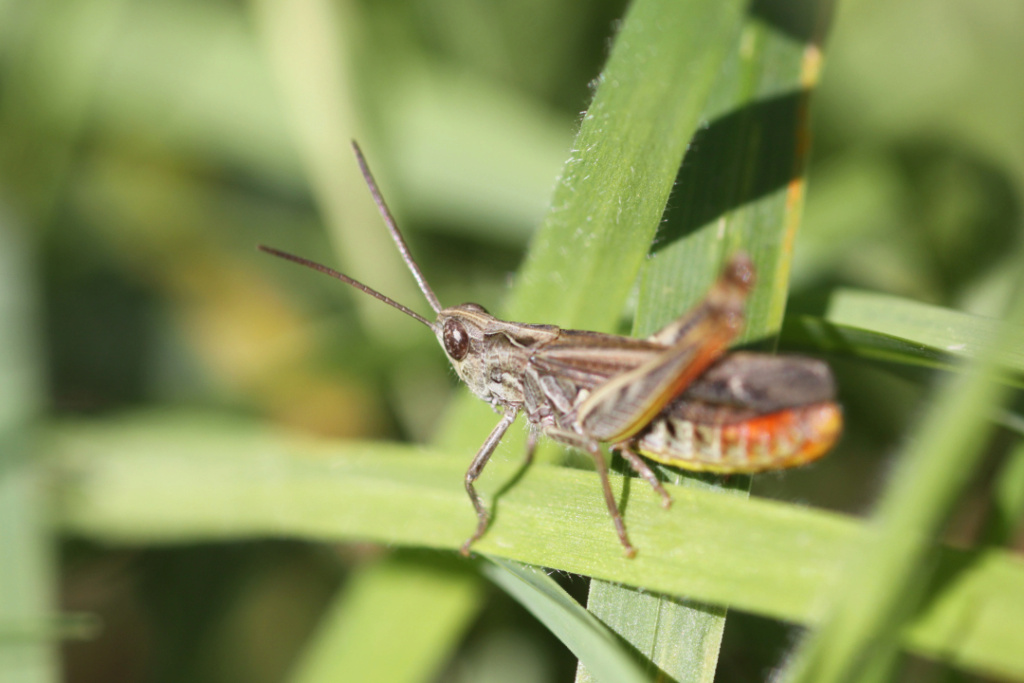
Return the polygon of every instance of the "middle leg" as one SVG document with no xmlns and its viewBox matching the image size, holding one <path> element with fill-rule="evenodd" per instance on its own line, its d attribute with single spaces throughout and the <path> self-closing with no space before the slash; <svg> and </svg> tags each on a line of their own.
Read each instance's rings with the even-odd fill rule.
<svg viewBox="0 0 1024 683">
<path fill-rule="evenodd" d="M 610 482 L 607 463 L 597 441 L 582 436 L 574 432 L 552 428 L 546 430 L 546 434 L 552 438 L 563 443 L 583 450 L 590 454 L 594 460 L 596 469 L 600 479 L 607 508 L 617 532 L 618 537 L 627 557 L 631 558 L 635 556 L 637 551 L 630 541 L 626 529 L 624 521 L 615 499 Z"/>
</svg>

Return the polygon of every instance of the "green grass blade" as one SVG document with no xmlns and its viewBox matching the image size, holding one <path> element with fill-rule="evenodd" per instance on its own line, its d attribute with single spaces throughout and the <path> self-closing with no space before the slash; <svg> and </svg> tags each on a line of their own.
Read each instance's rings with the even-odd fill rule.
<svg viewBox="0 0 1024 683">
<path fill-rule="evenodd" d="M 548 217 L 532 244 L 507 310 L 509 318 L 601 330 L 613 330 L 656 230 L 685 151 L 697 127 L 699 115 L 708 108 L 706 100 L 727 50 L 735 44 L 742 17 L 742 3 L 700 2 L 682 4 L 657 0 L 642 0 L 633 4 L 625 19 L 554 196 Z M 482 441 L 483 430 L 465 430 L 464 425 L 484 410 L 466 405 L 448 431 L 472 435 L 444 442 L 467 450 Z"/>
<path fill-rule="evenodd" d="M 52 431 L 51 451 L 59 483 L 60 521 L 67 532 L 107 543 L 160 544 L 284 536 L 325 542 L 367 540 L 393 545 L 457 549 L 475 525 L 461 483 L 465 464 L 434 451 L 399 445 L 326 442 L 279 434 L 244 423 L 229 423 L 220 418 L 163 416 L 68 424 Z M 669 485 L 676 504 L 667 512 L 642 482 L 612 478 L 616 489 L 627 483 L 625 519 L 641 552 L 633 561 L 624 558 L 609 525 L 595 474 L 538 464 L 498 500 L 494 527 L 479 545 L 483 553 L 630 585 L 799 623 L 811 623 L 820 618 L 819 604 L 839 585 L 839 558 L 866 538 L 866 528 L 853 519 L 820 510 Z M 1024 678 L 1024 632 L 1019 627 L 1019 614 L 1024 613 L 1024 564 L 1004 551 L 965 553 L 946 550 L 939 560 L 941 581 L 908 630 L 904 642 L 915 652 L 935 654 L 968 668 Z M 497 462 L 488 487 L 491 491 L 511 481 L 519 468 L 513 463 Z"/>
<path fill-rule="evenodd" d="M 727 610 L 725 606 L 706 605 L 680 598 L 594 579 L 588 595 L 587 608 L 645 657 L 650 677 L 661 680 L 667 676 L 673 681 L 713 681 Z M 588 662 L 581 660 L 576 681 L 600 680 Z"/>
<path fill-rule="evenodd" d="M 371 540 L 389 544 L 456 549 L 477 523 L 466 503 L 462 480 L 465 464 L 431 450 L 401 445 L 303 439 L 209 417 L 143 415 L 95 423 L 68 423 L 52 431 L 52 448 L 60 479 L 60 519 L 68 531 L 118 543 L 176 543 L 280 534 L 320 540 Z M 625 558 L 610 526 L 595 473 L 537 464 L 497 500 L 494 525 L 479 546 L 479 551 L 719 604 L 734 603 L 749 611 L 800 622 L 810 618 L 814 595 L 830 575 L 835 556 L 859 533 L 853 520 L 838 515 L 760 499 L 748 500 L 689 487 L 668 486 L 676 501 L 671 510 L 662 510 L 659 498 L 641 481 L 613 475 L 613 485 L 625 501 L 625 519 L 641 552 L 633 561 Z M 488 495 L 506 484 L 519 472 L 517 463 L 495 462 L 493 475 L 480 487 Z"/>
<path fill-rule="evenodd" d="M 1020 615 L 1024 613 L 1024 567 L 1019 554 L 993 551 L 983 552 L 947 552 L 943 554 L 925 594 L 924 604 L 902 633 L 902 643 L 912 652 L 965 669 L 1012 680 L 1024 681 L 1024 658 L 1019 655 L 1024 638 L 1021 634 Z"/>
<path fill-rule="evenodd" d="M 32 276 L 28 266 L 29 250 L 16 229 L 8 222 L 0 221 L 0 405 L 0 680 L 13 683 L 46 683 L 60 679 L 55 639 L 59 626 L 53 627 L 56 607 L 56 560 L 48 513 L 49 497 L 43 469 L 39 465 L 33 437 L 32 424 L 42 404 L 41 359 L 37 357 L 38 343 L 32 332 L 37 329 L 34 293 L 31 289 Z"/>
<path fill-rule="evenodd" d="M 843 591 L 830 607 L 823 625 L 807 642 L 784 676 L 785 680 L 809 683 L 853 682 L 861 680 L 876 659 L 892 648 L 903 623 L 921 599 L 916 587 L 928 574 L 930 552 L 961 491 L 978 467 L 990 429 L 989 417 L 1008 389 L 990 380 L 997 366 L 1008 357 L 1009 350 L 1024 345 L 1024 336 L 1016 324 L 1008 324 L 999 329 L 989 351 L 963 375 L 956 376 L 942 389 L 915 438 L 911 440 L 880 502 L 867 539 L 847 552 L 849 561 L 844 570 Z M 1008 319 L 1015 322 L 1024 318 L 1024 292 L 1019 292 Z"/>
<path fill-rule="evenodd" d="M 352 3 L 309 0 L 283 5 L 274 1 L 253 0 L 252 5 L 283 99 L 302 162 L 320 212 L 334 239 L 345 271 L 358 279 L 370 281 L 400 301 L 421 301 L 385 230 L 367 230 L 366 225 L 379 225 L 381 220 L 360 175 L 349 141 L 349 135 L 363 136 L 351 66 L 354 37 L 359 31 L 359 10 Z M 462 576 L 448 576 L 429 566 L 387 566 L 369 571 L 331 612 L 295 679 L 299 681 L 334 679 L 397 681 L 429 680 L 443 656 L 455 646 L 456 639 L 480 608 L 473 579 Z M 368 297 L 356 298 L 362 316 L 380 338 L 392 344 L 401 319 Z M 395 636 L 407 652 L 398 658 L 378 646 L 397 642 L 390 638 L 372 639 L 381 634 Z M 372 147 L 365 149 L 379 182 L 387 177 L 373 161 Z M 409 594 L 410 587 L 434 586 L 420 594 Z M 408 598 L 405 606 L 394 601 L 398 597 Z"/>
<path fill-rule="evenodd" d="M 695 131 L 712 84 L 741 24 L 743 3 L 701 1 L 682 4 L 665 0 L 637 0 L 627 13 L 552 200 L 552 209 L 534 239 L 506 311 L 510 318 L 606 331 L 614 329 L 660 221 L 684 152 Z"/>
<path fill-rule="evenodd" d="M 605 331 L 614 330 L 658 226 L 684 152 L 697 127 L 713 82 L 741 24 L 743 4 L 734 0 L 680 4 L 664 0 L 641 0 L 632 6 L 618 36 L 553 197 L 549 213 L 532 242 L 503 314 L 507 319 Z M 490 409 L 467 393 L 456 404 L 438 442 L 454 453 L 465 453 L 466 463 L 496 422 Z M 521 439 L 505 437 L 507 446 L 521 453 Z"/>
<path fill-rule="evenodd" d="M 594 680 L 609 683 L 642 683 L 649 680 L 642 668 L 613 633 L 588 611 L 582 607 L 552 579 L 539 569 L 496 558 L 490 558 L 483 566 L 484 573 L 513 597 L 536 617 L 570 649 L 592 672 Z"/>
<path fill-rule="evenodd" d="M 807 148 L 808 96 L 817 73 L 821 39 L 827 23 L 831 3 L 809 3 L 792 15 L 814 30 L 794 38 L 777 20 L 774 3 L 762 3 L 747 21 L 715 85 L 702 119 L 712 123 L 698 134 L 683 164 L 666 219 L 644 269 L 633 334 L 642 337 L 663 326 L 702 296 L 728 256 L 741 247 L 751 253 L 759 270 L 759 281 L 750 302 L 744 336 L 748 339 L 771 338 L 777 333 L 785 305 L 792 241 L 799 222 Z M 594 580 L 587 607 L 647 657 L 658 674 L 676 681 L 713 681 L 727 610 Z M 749 489 L 749 478 L 734 478 L 728 487 L 739 493 Z M 668 481 L 682 483 L 687 480 L 669 468 L 660 468 Z M 690 478 L 691 485 L 720 488 L 713 480 Z M 582 668 L 576 680 L 589 680 Z"/>
<path fill-rule="evenodd" d="M 993 354 L 992 337 L 999 324 L 997 320 L 883 294 L 845 289 L 834 292 L 825 319 L 803 316 L 787 317 L 781 337 L 788 346 L 807 347 L 889 362 L 954 371 L 962 369 L 962 361 L 981 358 Z M 997 380 L 1014 387 L 1024 387 L 1024 355 L 1019 348 L 1007 348 L 995 356 Z"/>
<path fill-rule="evenodd" d="M 365 229 L 379 224 L 381 220 L 362 179 L 350 145 L 352 137 L 362 138 L 363 150 L 387 198 L 389 194 L 384 169 L 375 164 L 373 141 L 366 141 L 354 95 L 351 52 L 360 28 L 357 8 L 351 2 L 333 3 L 326 0 L 306 0 L 285 4 L 269 0 L 252 0 L 251 4 L 282 99 L 304 169 L 320 213 L 336 247 L 341 270 L 359 280 L 371 282 L 397 301 L 413 302 L 422 300 L 385 229 Z M 363 295 L 354 299 L 362 317 L 382 340 L 394 339 L 403 322 L 379 303 Z"/>
<path fill-rule="evenodd" d="M 993 346 L 995 334 L 1000 324 L 998 320 L 976 316 L 945 308 L 913 301 L 889 295 L 855 290 L 838 290 L 831 297 L 826 317 L 830 323 L 878 332 L 961 359 L 968 359 L 990 356 L 997 351 Z M 993 357 L 995 364 L 1017 373 L 1024 373 L 1024 348 L 1004 348 Z M 1018 334 L 1024 333 L 1024 328 L 1019 328 Z"/>
<path fill-rule="evenodd" d="M 836 325 L 815 316 L 800 315 L 786 318 L 780 339 L 788 348 L 807 348 L 856 356 L 881 361 L 939 369 L 951 370 L 957 367 L 952 358 L 932 347 L 873 331 Z"/>
<path fill-rule="evenodd" d="M 361 567 L 347 581 L 338 598 L 333 602 L 290 679 L 292 683 L 314 683 L 333 680 L 356 680 L 366 683 L 426 683 L 436 679 L 441 665 L 459 643 L 464 632 L 482 604 L 481 581 L 468 563 L 444 556 L 406 551 Z"/>
</svg>

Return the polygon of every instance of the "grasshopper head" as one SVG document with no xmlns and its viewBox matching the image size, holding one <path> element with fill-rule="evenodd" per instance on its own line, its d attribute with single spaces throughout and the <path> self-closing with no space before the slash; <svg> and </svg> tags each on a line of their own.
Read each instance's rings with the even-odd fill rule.
<svg viewBox="0 0 1024 683">
<path fill-rule="evenodd" d="M 482 306 L 474 303 L 465 303 L 458 306 L 442 309 L 432 327 L 437 338 L 456 373 L 475 395 L 491 403 L 519 403 L 522 399 L 522 384 L 512 371 L 515 362 L 514 345 L 501 329 L 503 322 L 490 315 Z"/>
<path fill-rule="evenodd" d="M 533 325 L 505 321 L 491 316 L 480 304 L 466 303 L 439 311 L 437 319 L 431 326 L 454 369 L 474 394 L 486 401 L 498 405 L 521 405 L 523 401 L 523 378 L 530 356 L 534 349 L 557 338 L 560 329 L 550 325 Z"/>
</svg>

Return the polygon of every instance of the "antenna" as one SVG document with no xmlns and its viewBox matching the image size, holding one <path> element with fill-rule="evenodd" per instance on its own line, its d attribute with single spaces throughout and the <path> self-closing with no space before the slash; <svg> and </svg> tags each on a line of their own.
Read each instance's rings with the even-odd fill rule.
<svg viewBox="0 0 1024 683">
<path fill-rule="evenodd" d="M 406 264 L 410 269 L 419 286 L 435 313 L 440 313 L 442 307 L 413 258 L 407 245 L 376 183 L 359 146 L 354 139 L 351 144 L 365 181 L 391 235 L 396 244 L 401 255 Z"/>
<path fill-rule="evenodd" d="M 257 245 L 259 250 L 289 261 L 294 262 L 326 274 L 354 287 L 359 290 L 374 297 L 416 319 L 429 327 L 433 328 L 432 324 L 426 319 L 410 309 L 369 287 L 331 268 L 301 257 L 264 245 Z"/>
</svg>

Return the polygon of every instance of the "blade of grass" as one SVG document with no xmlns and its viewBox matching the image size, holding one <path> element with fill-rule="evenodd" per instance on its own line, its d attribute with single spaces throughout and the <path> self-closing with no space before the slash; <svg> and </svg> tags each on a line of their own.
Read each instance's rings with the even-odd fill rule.
<svg viewBox="0 0 1024 683">
<path fill-rule="evenodd" d="M 935 349 L 877 332 L 837 325 L 813 316 L 800 315 L 786 318 L 780 339 L 788 348 L 807 348 L 819 351 L 840 353 L 889 362 L 948 370 L 957 367 L 949 356 Z"/>
<path fill-rule="evenodd" d="M 683 5 L 662 0 L 640 0 L 630 7 L 553 197 L 551 211 L 534 239 L 506 310 L 509 318 L 606 331 L 613 329 L 654 235 L 685 150 L 693 134 L 720 65 L 739 30 L 742 17 L 742 2 L 696 2 Z M 486 433 L 485 407 L 467 396 L 456 411 L 440 441 L 455 451 L 477 448 Z"/>
<path fill-rule="evenodd" d="M 537 320 L 556 325 L 606 331 L 614 329 L 660 221 L 678 169 L 698 122 L 715 78 L 741 24 L 743 2 L 688 2 L 685 6 L 666 0 L 637 0 L 627 14 L 552 199 L 551 210 L 533 240 L 505 313 L 513 320 Z"/>
<path fill-rule="evenodd" d="M 924 604 L 902 631 L 902 643 L 911 651 L 957 667 L 982 673 L 1001 679 L 1024 680 L 1024 659 L 1018 654 L 1021 643 L 1020 615 L 1024 613 L 1024 568 L 1019 553 L 984 552 L 945 553 L 937 564 L 935 574 L 927 590 Z"/>
<path fill-rule="evenodd" d="M 611 629 L 641 653 L 647 663 L 648 676 L 657 680 L 686 681 L 713 681 L 727 610 L 726 606 L 706 605 L 685 599 L 604 581 L 592 579 L 587 604 L 589 610 Z M 581 659 L 576 678 L 577 682 L 599 680 L 589 663 Z"/>
<path fill-rule="evenodd" d="M 350 140 L 354 131 L 363 131 L 350 56 L 360 30 L 359 9 L 354 3 L 306 0 L 284 3 L 268 0 L 253 0 L 252 6 L 280 86 L 302 161 L 316 200 L 336 244 L 345 271 L 356 278 L 371 282 L 402 302 L 422 301 L 385 230 L 364 228 L 381 222 L 352 155 Z M 334 605 L 331 619 L 316 637 L 318 644 L 298 675 L 298 680 L 315 680 L 332 669 L 357 680 L 413 680 L 431 670 L 430 654 L 439 655 L 454 646 L 454 641 L 442 636 L 459 633 L 477 613 L 478 605 L 471 599 L 451 600 L 445 613 L 450 629 L 408 630 L 403 645 L 411 651 L 408 658 L 382 656 L 372 648 L 351 648 L 353 631 L 363 634 L 389 630 L 394 603 L 368 577 L 370 598 L 380 603 L 375 610 L 358 601 L 359 610 L 352 615 L 346 613 L 353 605 Z M 356 298 L 363 318 L 382 341 L 390 345 L 406 337 L 394 333 L 404 322 L 377 302 L 362 296 Z M 438 619 L 432 600 L 409 600 L 403 624 L 410 625 Z M 475 583 L 470 577 L 452 578 L 448 591 L 460 591 L 465 599 L 474 594 Z M 387 572 L 377 580 L 392 585 L 397 593 L 405 593 L 401 579 Z M 344 190 L 359 188 L 358 194 Z"/>
<path fill-rule="evenodd" d="M 964 367 L 960 361 L 975 359 L 991 353 L 991 334 L 999 324 L 996 320 L 889 295 L 851 290 L 839 290 L 833 297 L 825 320 L 809 316 L 796 316 L 786 319 L 781 336 L 787 346 L 829 351 L 889 362 L 953 371 L 959 371 Z M 1024 387 L 1024 357 L 1018 349 L 1006 349 L 996 361 L 996 380 L 1013 387 Z"/>
<path fill-rule="evenodd" d="M 593 674 L 594 680 L 610 683 L 644 683 L 649 680 L 642 667 L 628 652 L 621 641 L 593 615 L 581 606 L 552 579 L 539 569 L 496 558 L 490 558 L 482 565 L 484 574 L 516 599 L 566 645 Z"/>
<path fill-rule="evenodd" d="M 827 683 L 862 680 L 878 658 L 891 657 L 900 628 L 922 599 L 917 586 L 928 573 L 928 562 L 937 534 L 978 465 L 991 428 L 989 417 L 1008 389 L 990 379 L 1010 349 L 1024 345 L 1024 336 L 1015 322 L 1024 319 L 1024 290 L 1019 288 L 1007 319 L 1015 323 L 1001 326 L 990 348 L 965 374 L 953 377 L 942 389 L 917 434 L 906 449 L 876 510 L 874 523 L 863 544 L 852 546 L 848 564 L 843 568 L 844 590 L 829 607 L 823 627 L 807 640 L 784 674 L 784 680 L 811 683 Z"/>
<path fill-rule="evenodd" d="M 51 455 L 58 477 L 59 520 L 67 532 L 107 543 L 183 543 L 274 536 L 313 539 L 318 541 L 369 540 L 387 544 L 456 549 L 471 531 L 476 519 L 466 510 L 461 478 L 465 463 L 428 450 L 397 445 L 324 442 L 287 436 L 243 423 L 225 423 L 222 419 L 163 416 L 64 425 L 52 431 Z M 676 504 L 667 512 L 647 486 L 630 486 L 626 521 L 642 552 L 633 560 L 624 559 L 608 524 L 596 474 L 538 464 L 500 499 L 496 513 L 503 522 L 479 543 L 482 552 L 692 599 L 804 624 L 820 618 L 819 604 L 839 583 L 837 559 L 865 538 L 866 529 L 851 518 L 813 509 L 668 485 Z M 905 642 L 916 652 L 935 654 L 968 668 L 1024 678 L 1024 634 L 1019 627 L 1019 614 L 1024 613 L 1024 568 L 1019 559 L 1003 552 L 960 553 L 946 550 L 939 563 L 953 575 L 914 621 Z M 515 463 L 495 463 L 494 481 L 506 484 L 518 468 Z M 616 489 L 632 480 L 613 477 Z"/>
<path fill-rule="evenodd" d="M 795 39 L 775 17 L 779 3 L 762 2 L 748 19 L 714 88 L 702 119 L 712 122 L 697 135 L 684 162 L 650 259 L 645 264 L 633 335 L 646 336 L 661 327 L 701 297 L 730 253 L 741 247 L 751 253 L 759 271 L 759 281 L 749 305 L 744 337 L 760 340 L 777 334 L 786 300 L 786 276 L 802 203 L 803 175 L 809 138 L 807 109 L 809 93 L 816 83 L 820 59 L 819 48 L 831 8 L 829 2 L 807 3 L 789 15 L 814 29 Z M 588 607 L 648 658 L 657 674 L 678 681 L 713 681 L 727 609 L 595 580 L 591 584 Z M 667 482 L 723 489 L 717 478 L 684 476 L 670 468 L 658 467 Z M 727 488 L 743 495 L 749 488 L 749 477 L 734 477 Z M 576 681 L 589 680 L 582 667 Z"/>
<path fill-rule="evenodd" d="M 38 328 L 31 274 L 27 264 L 30 252 L 22 237 L 9 222 L 0 220 L 0 323 L 0 680 L 16 683 L 45 683 L 59 680 L 54 613 L 56 577 L 55 556 L 48 513 L 49 498 L 43 471 L 37 458 L 32 424 L 42 404 L 41 362 L 37 353 L 39 345 L 33 334 Z"/>
<path fill-rule="evenodd" d="M 360 32 L 359 9 L 353 2 L 332 3 L 328 0 L 295 0 L 284 3 L 273 0 L 251 0 L 252 9 L 281 92 L 290 125 L 316 203 L 336 247 L 341 270 L 358 280 L 370 282 L 396 300 L 408 302 L 422 301 L 385 230 L 364 227 L 381 223 L 355 161 L 350 144 L 353 137 L 365 138 L 357 104 L 359 99 L 354 87 L 350 51 Z M 371 298 L 360 296 L 355 299 L 363 320 L 388 344 L 404 336 L 396 333 L 406 323 Z M 375 155 L 363 139 L 365 153 L 379 181 L 385 179 L 385 169 L 374 165 Z M 387 183 L 381 183 L 385 197 L 389 196 Z"/>
<path fill-rule="evenodd" d="M 428 450 L 395 444 L 316 441 L 206 418 L 143 415 L 95 423 L 69 423 L 53 431 L 53 454 L 60 469 L 62 522 L 69 531 L 116 542 L 182 543 L 211 539 L 258 537 L 277 533 L 323 540 L 360 539 L 435 548 L 457 548 L 475 525 L 475 517 L 466 509 L 461 477 L 465 464 Z M 744 609 L 791 620 L 808 619 L 816 590 L 829 575 L 834 557 L 856 532 L 856 524 L 842 516 L 763 500 L 741 500 L 707 491 L 669 485 L 676 501 L 672 509 L 662 510 L 658 496 L 632 479 L 614 477 L 616 490 L 629 484 L 626 521 L 644 551 L 634 560 L 625 559 L 609 526 L 595 473 L 542 465 L 532 469 L 497 502 L 496 517 L 502 521 L 480 544 L 480 551 L 712 602 L 727 603 L 733 594 Z M 495 481 L 505 484 L 518 468 L 515 463 L 495 463 Z M 732 527 L 741 530 L 733 541 L 726 532 Z"/>
<path fill-rule="evenodd" d="M 1000 321 L 884 294 L 845 289 L 836 291 L 830 299 L 826 319 L 833 324 L 879 332 L 959 358 L 977 358 L 991 356 L 995 351 L 993 343 Z M 1016 373 L 1024 373 L 1024 348 L 1010 347 L 995 355 L 994 363 Z M 1019 328 L 1018 334 L 1024 333 L 1024 328 Z"/>
<path fill-rule="evenodd" d="M 448 556 L 405 551 L 360 568 L 348 579 L 339 596 L 333 602 L 290 679 L 294 683 L 311 683 L 334 680 L 356 680 L 367 683 L 414 683 L 435 680 L 442 664 L 460 641 L 469 621 L 466 615 L 476 615 L 482 602 L 481 580 L 467 563 Z"/>
<path fill-rule="evenodd" d="M 37 643 L 41 641 L 72 640 L 92 640 L 98 637 L 102 630 L 102 623 L 96 615 L 80 613 L 76 614 L 65 614 L 40 620 L 17 619 L 0 624 L 0 641 L 7 645 L 19 642 Z"/>
<path fill-rule="evenodd" d="M 741 23 L 743 3 L 737 1 L 688 3 L 685 7 L 667 0 L 640 0 L 633 5 L 623 24 L 551 201 L 551 210 L 534 238 L 504 310 L 507 319 L 603 331 L 614 330 L 658 226 L 684 152 L 695 131 L 712 83 Z M 437 442 L 468 459 L 483 441 L 495 421 L 489 408 L 468 394 L 459 399 Z M 510 438 L 509 445 L 520 450 L 519 444 Z"/>
</svg>

